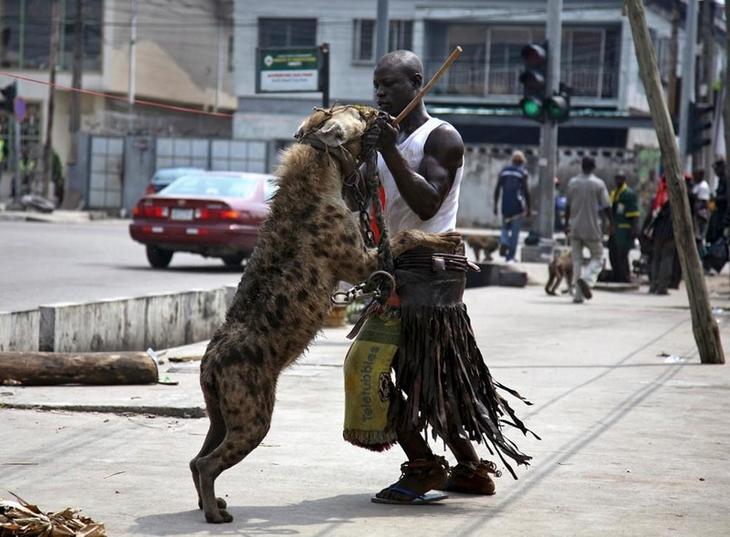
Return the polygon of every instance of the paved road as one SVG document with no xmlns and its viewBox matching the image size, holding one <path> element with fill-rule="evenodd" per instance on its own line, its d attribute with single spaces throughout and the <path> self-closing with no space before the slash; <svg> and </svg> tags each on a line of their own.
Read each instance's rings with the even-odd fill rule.
<svg viewBox="0 0 730 537">
<path fill-rule="evenodd" d="M 143 246 L 130 239 L 127 228 L 129 221 L 117 220 L 71 224 L 24 222 L 0 222 L 0 311 L 15 311 L 35 308 L 39 305 L 60 302 L 76 302 L 152 293 L 170 292 L 196 288 L 205 289 L 238 282 L 242 268 L 233 269 L 225 268 L 219 259 L 205 259 L 200 256 L 178 253 L 167 270 L 153 270 L 148 266 Z"/>
<path fill-rule="evenodd" d="M 510 404 L 543 441 L 504 430 L 533 459 L 530 468 L 517 468 L 517 482 L 506 472 L 497 482 L 497 495 L 488 498 L 454 494 L 439 505 L 407 507 L 372 504 L 369 496 L 398 478 L 404 456 L 399 446 L 380 454 L 359 449 L 342 441 L 343 377 L 341 366 L 349 345 L 346 328 L 326 329 L 299 362 L 280 375 L 271 431 L 259 447 L 217 481 L 217 493 L 227 499 L 234 522 L 219 528 L 204 524 L 187 465 L 202 444 L 209 420 L 159 417 L 149 414 L 74 413 L 68 406 L 186 407 L 202 405 L 197 362 L 163 364 L 162 368 L 178 385 L 124 386 L 0 387 L 0 431 L 10 433 L 0 436 L 0 497 L 10 490 L 47 511 L 79 506 L 84 514 L 105 523 L 110 537 L 168 536 L 423 537 L 727 537 L 730 526 L 729 418 L 730 366 L 699 366 L 684 289 L 663 297 L 640 292 L 612 293 L 597 291 L 592 301 L 576 307 L 567 296 L 547 297 L 539 284 L 524 288 L 488 287 L 468 290 L 465 296 L 478 342 L 495 379 L 518 390 L 535 404 L 528 407 L 510 397 Z M 730 287 L 726 276 L 712 279 L 713 305 L 730 311 Z M 8 407 L 46 405 L 64 410 L 45 412 Z M 721 331 L 727 348 L 730 331 L 727 316 L 722 315 Z M 440 442 L 431 442 L 435 450 L 455 461 Z M 502 463 L 480 446 L 479 455 Z M 545 278 L 544 265 L 534 272 Z"/>
</svg>

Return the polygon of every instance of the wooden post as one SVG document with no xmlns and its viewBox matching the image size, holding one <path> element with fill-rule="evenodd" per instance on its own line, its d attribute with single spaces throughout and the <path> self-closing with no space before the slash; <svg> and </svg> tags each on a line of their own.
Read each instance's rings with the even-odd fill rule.
<svg viewBox="0 0 730 537">
<path fill-rule="evenodd" d="M 655 52 L 653 48 L 645 18 L 644 6 L 642 0 L 625 0 L 632 31 L 640 72 L 660 146 L 667 180 L 677 254 L 678 254 L 689 301 L 693 332 L 702 363 L 721 364 L 725 362 L 718 326 L 712 315 L 707 289 L 694 237 L 693 227 L 685 182 L 679 153 L 667 106 L 663 96 Z"/>
</svg>

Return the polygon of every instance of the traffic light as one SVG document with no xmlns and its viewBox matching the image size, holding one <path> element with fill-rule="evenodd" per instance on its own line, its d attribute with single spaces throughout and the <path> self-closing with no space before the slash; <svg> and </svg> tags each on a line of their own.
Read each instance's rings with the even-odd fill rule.
<svg viewBox="0 0 730 537">
<path fill-rule="evenodd" d="M 14 82 L 0 89 L 0 92 L 4 98 L 1 104 L 2 105 L 2 109 L 10 115 L 14 115 L 14 102 L 17 95 L 17 84 L 18 83 Z"/>
<path fill-rule="evenodd" d="M 688 144 L 687 142 L 688 153 L 695 153 L 711 143 L 711 132 L 709 132 L 713 125 L 712 120 L 712 116 L 714 112 L 714 106 L 710 104 L 697 104 L 690 101 L 689 107 L 687 137 L 688 135 Z"/>
<path fill-rule="evenodd" d="M 567 120 L 570 115 L 570 92 L 568 87 L 561 83 L 558 92 L 546 99 L 544 106 L 546 117 L 551 121 L 559 123 Z"/>
<path fill-rule="evenodd" d="M 524 64 L 523 70 L 519 77 L 519 81 L 523 86 L 523 97 L 519 103 L 519 107 L 524 117 L 538 121 L 543 123 L 546 83 L 547 61 L 547 43 L 539 44 L 532 43 L 527 45 L 522 49 L 521 54 Z"/>
</svg>

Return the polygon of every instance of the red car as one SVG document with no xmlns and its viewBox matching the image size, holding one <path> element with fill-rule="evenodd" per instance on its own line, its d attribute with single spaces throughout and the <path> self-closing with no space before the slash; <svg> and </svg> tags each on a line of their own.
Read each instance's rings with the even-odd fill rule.
<svg viewBox="0 0 730 537">
<path fill-rule="evenodd" d="M 272 175 L 242 172 L 196 172 L 179 178 L 158 193 L 146 195 L 139 201 L 133 210 L 133 221 L 130 225 L 130 234 L 133 239 L 145 245 L 148 261 L 153 268 L 167 268 L 175 251 L 198 253 L 206 257 L 220 257 L 227 266 L 237 266 L 253 252 L 261 225 L 267 217 L 269 212 L 268 201 L 277 189 Z"/>
</svg>

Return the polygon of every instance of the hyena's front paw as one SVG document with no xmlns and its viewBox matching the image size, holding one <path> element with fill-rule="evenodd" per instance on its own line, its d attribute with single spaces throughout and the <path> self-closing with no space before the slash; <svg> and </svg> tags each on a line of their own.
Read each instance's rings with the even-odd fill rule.
<svg viewBox="0 0 730 537">
<path fill-rule="evenodd" d="M 458 232 L 452 231 L 437 234 L 433 233 L 428 233 L 418 230 L 406 230 L 396 234 L 393 240 L 394 246 L 394 254 L 396 257 L 404 252 L 420 246 L 428 248 L 438 252 L 447 253 L 454 253 L 459 248 L 462 243 L 462 237 Z"/>
<path fill-rule="evenodd" d="M 436 251 L 447 253 L 454 253 L 462 244 L 462 238 L 461 234 L 455 231 L 450 231 L 434 235 L 435 244 L 432 246 Z"/>
</svg>

